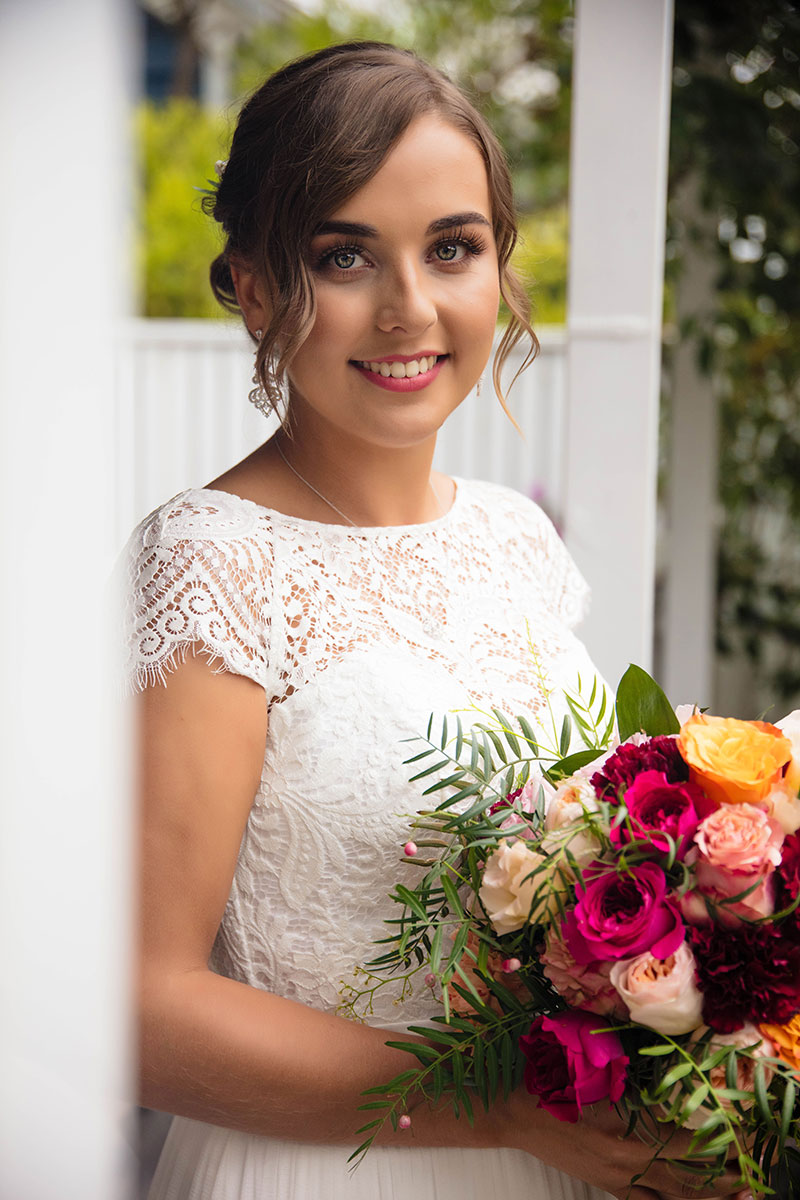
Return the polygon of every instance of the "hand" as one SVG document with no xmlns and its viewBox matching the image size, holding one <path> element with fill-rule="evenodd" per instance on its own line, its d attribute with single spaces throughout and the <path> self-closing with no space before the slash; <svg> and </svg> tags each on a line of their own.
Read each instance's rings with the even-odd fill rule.
<svg viewBox="0 0 800 1200">
<path fill-rule="evenodd" d="M 698 1162 L 696 1173 L 692 1174 L 679 1169 L 664 1157 L 651 1162 L 653 1147 L 636 1135 L 624 1137 L 626 1125 L 614 1111 L 600 1106 L 586 1111 L 578 1126 L 558 1121 L 539 1106 L 521 1087 L 509 1099 L 508 1104 L 496 1106 L 496 1116 L 501 1123 L 499 1134 L 503 1144 L 523 1149 L 549 1165 L 606 1191 L 621 1200 L 720 1200 L 725 1196 L 745 1200 L 749 1190 L 742 1184 L 736 1159 L 732 1159 L 725 1173 L 711 1183 L 705 1182 L 702 1162 Z M 671 1160 L 694 1161 L 688 1153 L 692 1135 L 678 1130 L 671 1138 L 666 1154 Z M 575 1154 L 576 1132 L 580 1140 L 581 1154 Z M 643 1172 L 633 1188 L 630 1181 Z"/>
</svg>

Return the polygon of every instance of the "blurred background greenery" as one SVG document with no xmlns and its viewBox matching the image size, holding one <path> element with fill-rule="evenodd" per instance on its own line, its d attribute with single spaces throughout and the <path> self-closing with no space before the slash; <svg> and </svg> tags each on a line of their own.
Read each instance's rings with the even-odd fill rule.
<svg viewBox="0 0 800 1200">
<path fill-rule="evenodd" d="M 665 311 L 663 445 L 669 445 L 670 363 L 677 343 L 691 340 L 702 372 L 712 381 L 720 406 L 717 647 L 720 654 L 749 659 L 755 677 L 780 709 L 800 704 L 800 11 L 790 0 L 676 0 Z M 568 232 L 569 139 L 573 12 L 570 0 L 403 0 L 371 9 L 337 0 L 318 0 L 312 10 L 243 3 L 249 17 L 227 38 L 228 104 L 222 107 L 197 97 L 209 15 L 221 0 L 153 0 L 145 5 L 147 20 L 172 30 L 175 50 L 156 97 L 143 102 L 137 115 L 140 174 L 138 261 L 140 312 L 151 317 L 219 317 L 207 284 L 208 263 L 218 250 L 218 234 L 200 209 L 200 192 L 227 147 L 240 99 L 286 60 L 336 41 L 370 37 L 412 47 L 459 80 L 490 119 L 506 146 L 515 179 L 522 233 L 516 261 L 530 288 L 537 323 L 558 324 L 565 320 Z M 706 296 L 685 298 L 680 284 L 695 255 L 711 264 L 713 284 Z"/>
</svg>

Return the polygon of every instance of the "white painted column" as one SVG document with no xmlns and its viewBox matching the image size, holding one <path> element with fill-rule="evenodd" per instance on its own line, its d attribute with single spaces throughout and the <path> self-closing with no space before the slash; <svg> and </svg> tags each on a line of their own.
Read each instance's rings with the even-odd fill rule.
<svg viewBox="0 0 800 1200">
<path fill-rule="evenodd" d="M 658 415 L 672 31 L 672 0 L 577 0 L 570 193 L 570 261 L 568 303 L 568 387 L 565 537 L 593 590 L 592 612 L 581 633 L 601 671 L 614 686 L 630 661 L 649 668 L 652 658 Z"/>
<path fill-rule="evenodd" d="M 129 235 L 127 55 L 131 37 L 125 0 L 5 0 L 0 7 L 0 143 L 4 173 L 0 193 L 0 537 L 3 571 L 0 613 L 3 653 L 0 722 L 0 1195 L 15 1200 L 120 1200 L 129 1194 L 127 1085 L 130 825 L 112 680 L 113 645 L 120 629 L 106 619 L 107 581 L 113 550 L 113 333 L 124 293 L 119 263 Z"/>
</svg>

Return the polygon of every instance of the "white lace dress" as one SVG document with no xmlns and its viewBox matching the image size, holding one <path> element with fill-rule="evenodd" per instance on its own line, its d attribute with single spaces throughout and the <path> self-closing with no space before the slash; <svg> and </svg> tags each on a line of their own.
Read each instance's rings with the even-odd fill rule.
<svg viewBox="0 0 800 1200">
<path fill-rule="evenodd" d="M 183 492 L 145 519 L 129 542 L 129 678 L 133 689 L 162 684 L 189 647 L 201 648 L 223 669 L 248 676 L 263 686 L 269 719 L 265 760 L 211 962 L 216 972 L 330 1012 L 339 1008 L 355 967 L 373 956 L 384 918 L 394 914 L 388 888 L 416 869 L 399 861 L 409 814 L 422 804 L 419 785 L 409 784 L 404 739 L 424 732 L 431 712 L 494 706 L 549 723 L 543 682 L 557 689 L 594 675 L 586 651 L 570 630 L 583 614 L 588 589 L 542 510 L 516 492 L 495 485 L 459 480 L 453 508 L 435 522 L 403 527 L 352 528 L 300 520 L 218 491 L 204 488 Z M 515 1195 L 531 1200 L 585 1200 L 602 1195 L 516 1151 L 374 1148 L 354 1173 L 347 1169 L 347 1149 L 274 1140 L 175 1117 L 149 1194 L 152 1200 L 453 1200 Z M 388 1027 L 422 1020 L 431 1013 L 431 995 L 424 987 L 398 1009 L 392 995 L 378 995 L 371 1023 Z"/>
</svg>

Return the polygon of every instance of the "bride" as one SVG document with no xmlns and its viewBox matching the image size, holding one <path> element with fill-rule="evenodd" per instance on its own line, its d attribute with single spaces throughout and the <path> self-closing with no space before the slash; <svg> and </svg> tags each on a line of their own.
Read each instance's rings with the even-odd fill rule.
<svg viewBox="0 0 800 1200">
<path fill-rule="evenodd" d="M 593 669 L 572 630 L 584 608 L 586 587 L 548 520 L 533 503 L 503 487 L 444 477 L 431 469 L 437 430 L 478 381 L 490 354 L 501 295 L 512 317 L 494 365 L 495 386 L 511 346 L 530 330 L 523 292 L 508 266 L 515 230 L 508 168 L 493 134 L 455 85 L 407 51 L 367 42 L 332 47 L 278 71 L 246 102 L 210 208 L 227 240 L 210 273 L 217 298 L 240 314 L 256 345 L 256 403 L 283 416 L 278 434 L 211 484 L 178 494 L 140 524 L 130 542 L 130 682 L 137 695 L 142 878 L 138 986 L 142 1104 L 176 1114 L 151 1189 L 152 1200 L 451 1200 L 510 1194 L 541 1200 L 585 1200 L 606 1193 L 645 1200 L 684 1196 L 684 1178 L 660 1162 L 631 1188 L 651 1153 L 601 1107 L 577 1127 L 559 1124 L 521 1088 L 470 1126 L 445 1108 L 416 1103 L 408 1130 L 386 1131 L 355 1172 L 347 1171 L 362 1092 L 409 1066 L 406 1053 L 387 1047 L 387 1030 L 431 1015 L 431 994 L 377 1001 L 365 1025 L 337 1015 L 356 967 L 370 958 L 393 906 L 386 893 L 401 876 L 408 815 L 421 801 L 407 778 L 402 740 L 423 730 L 431 711 L 490 705 L 542 717 L 546 688 L 570 684 Z M 732 1175 L 691 1195 L 720 1197 L 737 1191 Z"/>
</svg>

